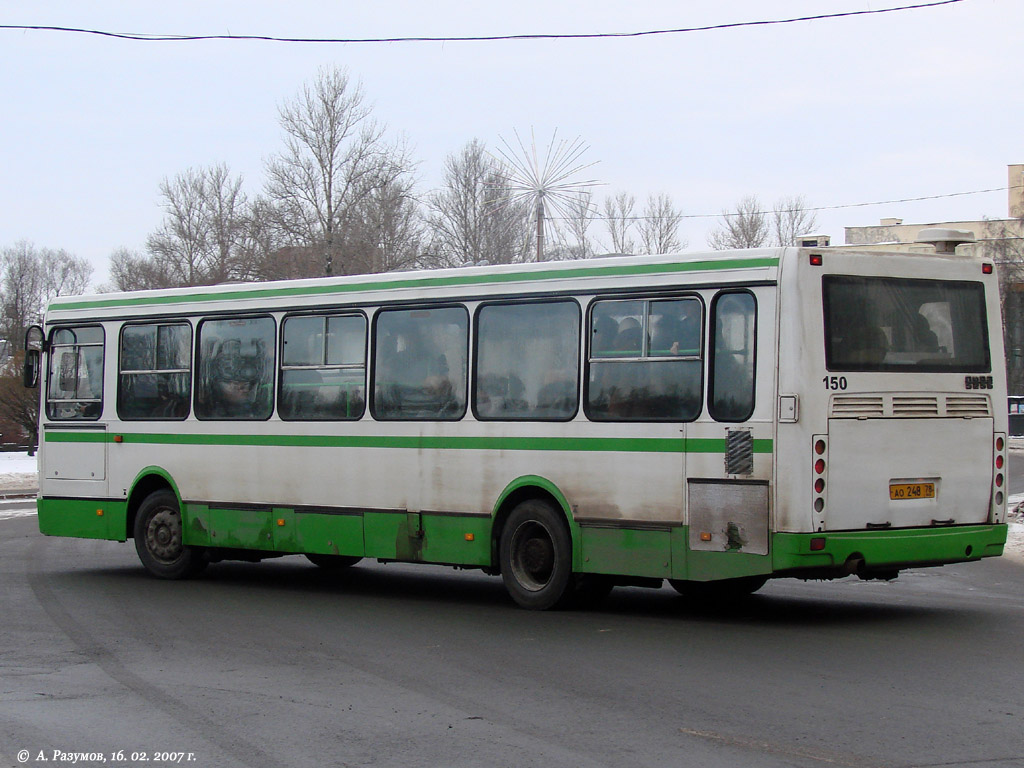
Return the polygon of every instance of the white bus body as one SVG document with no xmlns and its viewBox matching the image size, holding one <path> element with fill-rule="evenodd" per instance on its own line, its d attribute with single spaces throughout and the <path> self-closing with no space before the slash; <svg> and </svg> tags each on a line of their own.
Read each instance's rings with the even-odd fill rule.
<svg viewBox="0 0 1024 768">
<path fill-rule="evenodd" d="M 793 248 L 677 256 L 631 257 L 59 298 L 47 311 L 40 438 L 40 526 L 43 533 L 135 541 L 146 567 L 165 578 L 189 575 L 210 560 L 304 553 L 320 564 L 348 565 L 361 557 L 449 564 L 500 572 L 517 603 L 542 609 L 622 583 L 656 585 L 667 579 L 682 592 L 713 596 L 752 591 L 774 576 L 891 578 L 902 568 L 972 560 L 1001 553 L 1006 534 L 1006 401 L 998 291 L 991 265 L 975 257 Z M 444 331 L 443 381 L 457 407 L 426 418 L 387 401 L 385 367 L 400 360 L 403 328 L 425 318 Z M 240 418 L 200 402 L 216 349 L 256 349 L 271 366 L 266 408 Z M 322 329 L 301 339 L 346 338 L 353 350 L 362 327 L 365 348 L 313 363 L 284 342 L 304 324 Z M 503 355 L 563 355 L 564 371 L 523 372 L 524 386 L 501 365 Z M 296 398 L 345 400 L 345 414 L 310 421 L 281 395 L 286 383 Z M 147 376 L 186 394 L 161 412 L 151 391 L 143 418 L 131 403 Z M 654 340 L 670 318 L 698 321 L 699 342 L 685 349 Z M 601 347 L 600 327 L 606 318 L 635 328 L 636 351 Z M 573 385 L 553 411 L 540 404 L 543 381 L 561 376 Z M 186 349 L 188 354 L 147 364 L 126 361 L 135 349 Z M 547 316 L 573 330 L 548 342 Z M 494 415 L 489 409 L 497 402 L 523 417 Z M 622 391 L 632 393 L 621 411 L 611 402 Z"/>
</svg>

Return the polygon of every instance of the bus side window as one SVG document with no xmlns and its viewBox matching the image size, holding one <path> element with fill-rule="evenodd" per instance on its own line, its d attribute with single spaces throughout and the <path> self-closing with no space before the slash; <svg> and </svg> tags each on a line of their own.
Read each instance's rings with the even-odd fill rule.
<svg viewBox="0 0 1024 768">
<path fill-rule="evenodd" d="M 442 307 L 426 309 L 396 309 L 379 311 L 374 324 L 375 341 L 373 399 L 372 411 L 375 418 L 385 420 L 460 420 L 465 413 L 467 397 L 468 314 L 464 307 Z"/>
<path fill-rule="evenodd" d="M 726 422 L 741 422 L 749 418 L 754 408 L 755 345 L 756 339 L 756 303 L 753 295 L 746 292 L 724 292 L 717 295 L 712 304 L 712 318 L 714 333 L 711 361 L 711 379 L 709 389 L 709 412 L 715 420 Z"/>
<path fill-rule="evenodd" d="M 47 417 L 56 420 L 96 420 L 102 413 L 103 395 L 104 334 L 100 326 L 60 328 L 54 331 L 51 347 L 47 395 Z"/>
<path fill-rule="evenodd" d="M 283 325 L 282 365 L 278 411 L 283 420 L 353 420 L 361 418 L 365 409 L 365 373 L 366 321 L 362 315 L 338 315 L 334 316 L 294 316 L 286 318 Z"/>
<path fill-rule="evenodd" d="M 195 409 L 196 416 L 201 419 L 249 420 L 267 420 L 273 411 L 273 390 L 275 350 L 275 320 L 270 317 L 207 320 L 202 321 L 199 326 L 198 376 Z"/>
<path fill-rule="evenodd" d="M 590 419 L 600 421 L 693 421 L 700 415 L 702 396 L 702 304 L 696 297 L 647 300 L 602 300 L 594 303 L 590 316 L 589 371 L 585 410 Z"/>
<path fill-rule="evenodd" d="M 119 417 L 124 420 L 153 420 L 157 419 L 180 420 L 188 417 L 191 394 L 191 327 L 186 323 L 125 325 L 121 336 L 117 407 Z"/>
<path fill-rule="evenodd" d="M 477 321 L 477 346 L 474 409 L 478 419 L 485 420 L 571 420 L 577 412 L 579 369 L 579 345 L 580 311 L 574 300 L 553 302 L 488 305 L 481 308 Z"/>
</svg>

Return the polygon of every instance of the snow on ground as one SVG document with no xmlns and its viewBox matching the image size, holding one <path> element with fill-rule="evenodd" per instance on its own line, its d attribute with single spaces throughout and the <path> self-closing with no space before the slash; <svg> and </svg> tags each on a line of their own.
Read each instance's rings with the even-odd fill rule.
<svg viewBox="0 0 1024 768">
<path fill-rule="evenodd" d="M 0 452 L 0 493 L 21 490 L 34 490 L 37 485 L 37 461 L 35 456 L 29 457 L 25 452 Z"/>
</svg>

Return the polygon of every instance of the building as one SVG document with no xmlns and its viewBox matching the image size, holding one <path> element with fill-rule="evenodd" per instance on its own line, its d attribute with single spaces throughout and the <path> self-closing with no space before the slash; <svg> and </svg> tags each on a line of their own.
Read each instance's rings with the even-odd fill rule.
<svg viewBox="0 0 1024 768">
<path fill-rule="evenodd" d="M 968 230 L 974 233 L 979 242 L 979 247 L 989 250 L 999 250 L 998 241 L 1006 237 L 1006 233 L 1020 237 L 1024 235 L 1024 164 L 1008 165 L 1008 185 L 1007 218 L 966 221 L 951 221 L 909 224 L 898 218 L 883 218 L 877 226 L 845 227 L 845 245 L 878 246 L 879 250 L 929 251 L 932 247 L 915 242 L 921 229 L 930 228 L 947 228 Z"/>
<path fill-rule="evenodd" d="M 877 226 L 845 227 L 845 245 L 856 245 L 859 249 L 900 250 L 911 252 L 932 252 L 934 245 L 916 242 L 921 229 L 938 228 L 968 230 L 974 233 L 977 242 L 973 245 L 961 245 L 989 257 L 996 263 L 1000 278 L 1003 301 L 1003 322 L 1007 361 L 1008 392 L 1012 395 L 1024 395 L 1024 164 L 1008 165 L 1007 204 L 1007 218 L 969 221 L 952 221 L 908 224 L 897 218 L 883 218 Z"/>
</svg>

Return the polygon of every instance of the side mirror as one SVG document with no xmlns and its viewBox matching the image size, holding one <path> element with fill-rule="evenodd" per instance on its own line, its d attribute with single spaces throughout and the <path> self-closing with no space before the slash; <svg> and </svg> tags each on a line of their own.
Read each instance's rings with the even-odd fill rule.
<svg viewBox="0 0 1024 768">
<path fill-rule="evenodd" d="M 39 381 L 40 357 L 40 350 L 26 350 L 26 353 L 23 368 L 23 383 L 26 388 L 37 388 Z"/>
<path fill-rule="evenodd" d="M 23 368 L 23 383 L 26 388 L 36 388 L 39 383 L 41 354 L 44 340 L 44 332 L 40 326 L 35 325 L 27 328 L 25 339 L 25 358 Z"/>
</svg>

